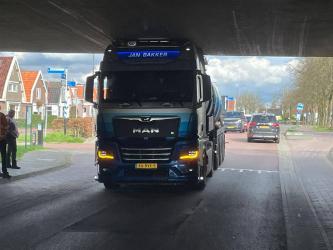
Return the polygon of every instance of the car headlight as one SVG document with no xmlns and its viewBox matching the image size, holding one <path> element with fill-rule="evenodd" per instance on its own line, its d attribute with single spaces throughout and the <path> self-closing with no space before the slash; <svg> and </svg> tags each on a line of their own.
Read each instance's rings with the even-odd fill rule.
<svg viewBox="0 0 333 250">
<path fill-rule="evenodd" d="M 181 160 L 193 160 L 197 159 L 199 155 L 199 151 L 197 150 L 192 150 L 181 154 L 179 158 Z"/>
<path fill-rule="evenodd" d="M 99 159 L 106 160 L 112 160 L 114 159 L 114 155 L 111 153 L 104 150 L 98 150 L 97 155 Z"/>
</svg>

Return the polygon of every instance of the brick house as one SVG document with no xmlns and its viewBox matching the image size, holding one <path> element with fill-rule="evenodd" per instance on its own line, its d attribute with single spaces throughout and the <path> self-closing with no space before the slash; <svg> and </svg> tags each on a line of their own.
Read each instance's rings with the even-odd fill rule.
<svg viewBox="0 0 333 250">
<path fill-rule="evenodd" d="M 85 101 L 84 95 L 85 87 L 83 84 L 78 84 L 74 87 L 70 87 L 70 91 L 71 101 L 72 108 L 70 109 L 76 114 L 71 114 L 72 117 L 93 117 L 94 115 L 94 111 L 93 104 Z"/>
<path fill-rule="evenodd" d="M 45 110 L 46 106 L 48 103 L 48 91 L 44 80 L 41 71 L 21 71 L 23 83 L 24 85 L 26 96 L 26 100 L 28 104 L 32 105 L 32 109 L 33 113 L 44 115 Z"/>
<path fill-rule="evenodd" d="M 6 113 L 11 109 L 15 110 L 16 112 L 15 118 L 25 118 L 25 110 L 26 96 L 21 74 L 20 68 L 16 57 L 0 57 L 0 104 L 1 112 Z"/>
</svg>

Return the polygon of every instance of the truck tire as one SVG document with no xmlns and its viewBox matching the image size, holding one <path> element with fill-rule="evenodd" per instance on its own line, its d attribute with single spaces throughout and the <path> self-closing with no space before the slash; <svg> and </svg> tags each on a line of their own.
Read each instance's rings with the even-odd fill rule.
<svg viewBox="0 0 333 250">
<path fill-rule="evenodd" d="M 213 176 L 214 168 L 213 170 L 213 166 L 211 170 L 208 174 L 207 177 L 209 177 L 209 178 Z"/>
<path fill-rule="evenodd" d="M 218 154 L 214 153 L 214 157 L 213 161 L 214 159 L 213 165 L 214 163 L 213 168 L 215 170 L 217 170 L 219 166 L 219 159 Z"/>
<path fill-rule="evenodd" d="M 103 182 L 105 189 L 110 190 L 114 190 L 119 188 L 120 186 L 120 185 L 109 181 L 105 181 Z"/>
<path fill-rule="evenodd" d="M 226 145 L 225 141 L 225 137 L 224 135 L 223 146 L 223 147 L 221 159 L 221 164 L 224 162 L 225 156 Z"/>
</svg>

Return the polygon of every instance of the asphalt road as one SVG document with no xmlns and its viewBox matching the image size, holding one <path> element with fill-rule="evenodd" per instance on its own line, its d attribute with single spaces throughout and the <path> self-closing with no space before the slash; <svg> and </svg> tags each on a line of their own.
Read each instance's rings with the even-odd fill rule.
<svg viewBox="0 0 333 250">
<path fill-rule="evenodd" d="M 116 191 L 106 191 L 103 186 L 92 179 L 95 173 L 92 153 L 84 152 L 73 157 L 74 164 L 68 168 L 0 185 L 0 249 L 146 249 L 286 249 L 286 236 L 279 173 L 277 145 L 273 143 L 247 143 L 245 134 L 227 133 L 227 154 L 225 162 L 209 181 L 205 191 L 194 191 L 181 187 L 126 187 Z"/>
</svg>

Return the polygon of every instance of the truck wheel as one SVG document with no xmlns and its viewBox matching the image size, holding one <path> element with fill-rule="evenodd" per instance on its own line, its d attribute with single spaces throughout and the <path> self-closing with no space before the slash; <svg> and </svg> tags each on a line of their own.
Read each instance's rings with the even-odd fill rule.
<svg viewBox="0 0 333 250">
<path fill-rule="evenodd" d="M 214 153 L 214 161 L 213 165 L 214 163 L 213 168 L 215 170 L 217 170 L 219 166 L 219 162 L 218 155 Z"/>
<path fill-rule="evenodd" d="M 280 143 L 280 139 L 279 138 L 274 141 L 278 144 Z"/>
<path fill-rule="evenodd" d="M 105 189 L 110 190 L 114 190 L 119 188 L 120 186 L 121 185 L 108 181 L 104 181 L 106 182 L 103 182 Z"/>
<path fill-rule="evenodd" d="M 223 147 L 221 160 L 221 164 L 224 162 L 225 156 L 226 143 L 225 142 L 225 138 L 224 136 Z"/>
<path fill-rule="evenodd" d="M 214 173 L 213 167 L 209 173 L 208 173 L 207 177 L 212 177 L 213 175 L 213 171 Z"/>
</svg>

